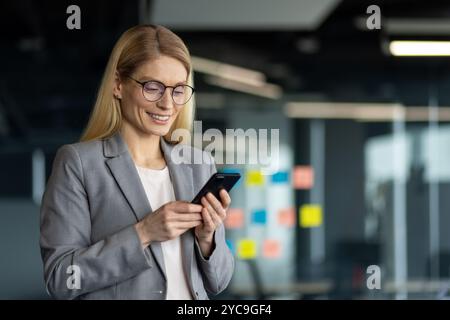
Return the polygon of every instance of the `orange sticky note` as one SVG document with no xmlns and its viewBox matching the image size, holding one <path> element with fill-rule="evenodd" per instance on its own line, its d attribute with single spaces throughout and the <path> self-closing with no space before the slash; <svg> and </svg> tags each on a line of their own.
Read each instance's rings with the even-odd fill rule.
<svg viewBox="0 0 450 320">
<path fill-rule="evenodd" d="M 256 243 L 254 240 L 248 239 L 240 239 L 238 243 L 238 257 L 241 259 L 254 259 L 256 256 Z"/>
<path fill-rule="evenodd" d="M 322 207 L 319 205 L 308 204 L 300 207 L 299 212 L 300 217 L 299 222 L 300 220 L 300 226 L 306 228 L 313 227 L 317 227 L 321 225 L 323 220 L 322 215 Z"/>
<path fill-rule="evenodd" d="M 225 217 L 224 223 L 225 227 L 229 229 L 241 228 L 243 226 L 244 222 L 244 213 L 243 209 L 237 208 L 230 208 L 229 210 L 228 208 L 226 219 Z"/>
<path fill-rule="evenodd" d="M 266 239 L 263 244 L 263 256 L 266 258 L 277 258 L 280 256 L 281 252 L 281 245 L 279 241 L 274 239 Z"/>
<path fill-rule="evenodd" d="M 295 209 L 293 208 L 283 208 L 285 209 L 280 209 L 278 212 L 278 222 L 279 224 L 284 226 L 291 227 L 295 225 Z"/>
<path fill-rule="evenodd" d="M 292 175 L 292 179 L 293 187 L 296 189 L 310 189 L 313 187 L 314 183 L 314 171 L 312 167 L 310 166 L 295 166 Z"/>
</svg>

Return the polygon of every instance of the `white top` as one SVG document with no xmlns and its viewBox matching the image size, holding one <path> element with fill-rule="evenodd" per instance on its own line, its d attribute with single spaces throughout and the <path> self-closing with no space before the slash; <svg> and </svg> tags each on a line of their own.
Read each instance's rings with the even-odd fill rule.
<svg viewBox="0 0 450 320">
<path fill-rule="evenodd" d="M 166 298 L 168 300 L 191 300 L 192 298 L 188 284 L 187 278 L 184 272 L 182 262 L 182 254 L 180 236 L 174 239 L 161 242 L 167 279 L 168 280 Z M 156 210 L 168 202 L 175 201 L 175 196 L 167 165 L 164 169 L 158 170 L 136 166 L 147 197 L 153 210 Z"/>
</svg>

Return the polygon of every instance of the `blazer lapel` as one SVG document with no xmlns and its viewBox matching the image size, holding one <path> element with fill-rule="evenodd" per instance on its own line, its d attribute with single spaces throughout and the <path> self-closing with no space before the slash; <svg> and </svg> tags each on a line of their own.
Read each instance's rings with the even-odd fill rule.
<svg viewBox="0 0 450 320">
<path fill-rule="evenodd" d="M 139 221 L 144 218 L 146 214 L 152 211 L 152 209 L 149 203 L 139 177 L 134 166 L 134 162 L 127 153 L 122 155 L 105 161 L 110 169 L 112 174 L 129 204 L 137 221 Z"/>
<path fill-rule="evenodd" d="M 132 209 L 134 215 L 137 222 L 141 220 L 149 213 L 153 211 L 146 195 L 133 160 L 132 159 L 126 144 L 118 131 L 115 134 L 103 142 L 104 150 L 104 154 L 107 158 L 106 163 L 110 169 L 113 176 Z M 154 257 L 164 276 L 167 280 L 165 269 L 163 254 L 160 242 L 152 242 L 149 247 L 153 253 Z"/>
</svg>

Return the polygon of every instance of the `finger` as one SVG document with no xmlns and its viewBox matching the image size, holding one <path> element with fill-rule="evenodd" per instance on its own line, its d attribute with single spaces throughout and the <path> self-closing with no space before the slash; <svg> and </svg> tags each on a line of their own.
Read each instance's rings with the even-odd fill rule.
<svg viewBox="0 0 450 320">
<path fill-rule="evenodd" d="M 202 221 L 202 217 L 201 213 L 178 213 L 174 214 L 174 221 Z"/>
<path fill-rule="evenodd" d="M 216 229 L 216 227 L 213 220 L 211 218 L 207 209 L 205 208 L 202 209 L 203 226 L 203 230 L 209 232 Z"/>
<path fill-rule="evenodd" d="M 209 210 L 211 210 L 208 208 L 211 208 L 213 210 L 211 206 L 211 205 L 206 197 L 202 197 L 201 199 L 201 203 L 203 207 L 202 209 L 205 208 Z"/>
<path fill-rule="evenodd" d="M 185 221 L 181 221 L 176 223 L 175 222 L 174 227 L 177 229 L 189 229 L 197 226 L 202 224 L 202 221 L 191 221 L 187 222 Z"/>
<path fill-rule="evenodd" d="M 215 210 L 210 203 L 204 196 L 201 200 L 202 203 L 204 207 L 210 215 L 211 218 L 216 225 L 217 222 L 213 219 L 215 212 L 216 214 Z"/>
<path fill-rule="evenodd" d="M 226 215 L 226 212 L 219 200 L 211 193 L 208 193 L 207 195 L 207 199 L 210 204 L 214 209 L 215 213 L 219 215 L 221 219 L 225 219 Z"/>
<path fill-rule="evenodd" d="M 202 206 L 198 204 L 194 204 L 187 202 L 181 201 L 177 201 L 172 209 L 177 212 L 190 213 L 200 213 L 202 209 Z"/>
<path fill-rule="evenodd" d="M 208 210 L 209 209 L 203 208 L 202 212 L 203 222 L 207 230 L 214 230 L 216 226 Z"/>
<path fill-rule="evenodd" d="M 212 219 L 214 221 L 215 227 L 216 228 L 221 225 L 223 220 L 220 215 L 215 212 L 215 211 L 211 212 L 213 213 L 209 212 Z"/>
<path fill-rule="evenodd" d="M 231 198 L 229 194 L 225 189 L 221 189 L 220 194 L 222 205 L 224 208 L 228 208 L 231 203 Z"/>
<path fill-rule="evenodd" d="M 222 223 L 222 219 L 219 215 L 206 199 L 205 200 L 205 210 L 206 208 L 210 216 L 214 223 L 214 225 L 215 227 L 220 225 Z"/>
</svg>

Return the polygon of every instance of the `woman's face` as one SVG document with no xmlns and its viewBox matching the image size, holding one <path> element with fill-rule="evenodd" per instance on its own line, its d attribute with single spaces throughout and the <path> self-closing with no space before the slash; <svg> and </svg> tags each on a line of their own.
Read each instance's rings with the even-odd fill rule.
<svg viewBox="0 0 450 320">
<path fill-rule="evenodd" d="M 124 121 L 143 134 L 165 136 L 184 105 L 176 105 L 172 99 L 172 88 L 167 88 L 159 101 L 151 102 L 145 99 L 142 92 L 142 86 L 138 83 L 129 78 L 118 79 L 113 93 L 120 98 L 123 117 Z M 148 62 L 137 69 L 131 77 L 140 82 L 155 80 L 160 82 L 167 86 L 175 86 L 181 84 L 187 84 L 188 73 L 182 62 L 167 56 L 162 56 L 157 59 Z"/>
</svg>

